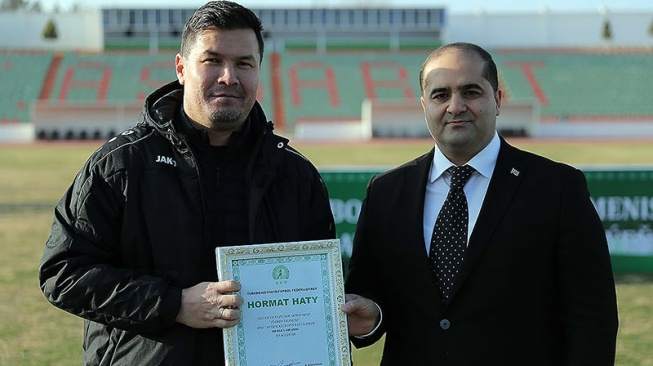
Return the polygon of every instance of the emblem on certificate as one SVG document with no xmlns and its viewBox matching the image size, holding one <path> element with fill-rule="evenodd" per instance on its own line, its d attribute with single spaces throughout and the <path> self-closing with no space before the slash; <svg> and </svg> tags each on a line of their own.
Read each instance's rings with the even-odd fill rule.
<svg viewBox="0 0 653 366">
<path fill-rule="evenodd" d="M 345 301 L 343 273 L 339 239 L 222 247 L 216 248 L 219 280 L 233 279 L 239 281 L 243 287 L 239 293 L 245 300 L 241 308 L 241 321 L 234 327 L 224 329 L 225 364 L 229 366 L 275 366 L 279 365 L 308 366 L 347 366 L 351 364 L 346 314 L 339 309 Z"/>
</svg>

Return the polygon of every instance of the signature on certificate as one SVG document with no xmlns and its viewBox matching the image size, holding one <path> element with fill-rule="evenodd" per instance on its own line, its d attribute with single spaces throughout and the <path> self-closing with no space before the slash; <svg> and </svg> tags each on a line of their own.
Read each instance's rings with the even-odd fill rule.
<svg viewBox="0 0 653 366">
<path fill-rule="evenodd" d="M 300 362 L 291 362 L 287 363 L 284 361 L 282 361 L 277 364 L 269 365 L 272 366 L 294 366 L 299 365 L 302 363 Z"/>
</svg>

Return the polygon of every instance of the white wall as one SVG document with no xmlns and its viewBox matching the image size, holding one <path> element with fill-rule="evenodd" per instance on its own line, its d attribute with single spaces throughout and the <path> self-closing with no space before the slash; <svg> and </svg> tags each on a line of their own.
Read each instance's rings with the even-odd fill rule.
<svg viewBox="0 0 653 366">
<path fill-rule="evenodd" d="M 648 33 L 653 17 L 653 13 L 576 13 L 560 14 L 548 12 L 548 13 L 510 14 L 476 14 L 454 15 L 450 16 L 444 36 L 445 43 L 462 41 L 476 43 L 486 48 L 519 48 L 596 47 L 608 46 L 631 47 L 653 46 L 653 36 Z M 605 19 L 610 22 L 613 37 L 609 40 L 603 39 L 603 26 Z"/>
<path fill-rule="evenodd" d="M 97 105 L 87 105 L 83 104 L 77 105 L 68 103 L 64 104 L 51 104 L 46 101 L 40 101 L 33 104 L 33 117 L 34 135 L 41 138 L 52 138 L 56 135 L 60 138 L 66 138 L 68 134 L 70 138 L 78 138 L 83 134 L 89 137 L 97 133 L 99 138 L 108 138 L 136 124 L 143 105 L 135 103 L 122 104 L 118 103 Z"/>
<path fill-rule="evenodd" d="M 550 47 L 596 47 L 603 46 L 634 47 L 653 46 L 653 37 L 649 34 L 653 13 L 594 12 L 580 13 L 555 13 L 550 11 L 541 13 L 479 14 L 449 14 L 443 37 L 445 43 L 460 41 L 472 42 L 488 48 L 496 48 L 525 47 L 529 48 Z M 73 13 L 45 14 L 22 12 L 0 12 L 0 48 L 54 49 L 103 50 L 103 35 L 101 11 L 89 9 Z M 55 21 L 59 37 L 55 40 L 47 40 L 42 37 L 43 29 L 51 16 Z M 603 25 L 606 18 L 611 24 L 613 37 L 610 41 L 603 39 Z"/>
<path fill-rule="evenodd" d="M 86 10 L 81 12 L 71 13 L 49 14 L 25 12 L 21 11 L 15 12 L 0 12 L 0 48 L 62 50 L 76 50 L 99 51 L 103 50 L 103 34 L 101 12 L 97 10 Z M 43 30 L 50 19 L 54 20 L 58 36 L 56 39 L 43 39 Z"/>
</svg>

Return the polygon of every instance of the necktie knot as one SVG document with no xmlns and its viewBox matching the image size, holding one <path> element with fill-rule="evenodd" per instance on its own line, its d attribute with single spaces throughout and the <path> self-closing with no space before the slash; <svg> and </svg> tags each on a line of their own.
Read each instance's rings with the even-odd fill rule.
<svg viewBox="0 0 653 366">
<path fill-rule="evenodd" d="M 451 175 L 450 190 L 462 189 L 471 176 L 475 170 L 474 168 L 468 165 L 462 166 L 453 166 L 447 169 L 447 170 Z"/>
</svg>

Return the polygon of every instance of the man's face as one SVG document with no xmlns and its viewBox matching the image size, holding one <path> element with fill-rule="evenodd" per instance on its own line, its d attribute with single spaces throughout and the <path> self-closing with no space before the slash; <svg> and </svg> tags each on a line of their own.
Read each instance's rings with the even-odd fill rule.
<svg viewBox="0 0 653 366">
<path fill-rule="evenodd" d="M 178 54 L 175 61 L 178 80 L 184 87 L 184 109 L 189 118 L 194 122 L 212 131 L 230 133 L 241 128 L 255 102 L 260 72 L 260 55 L 256 35 L 252 29 L 219 30 L 213 27 L 200 32 L 187 57 Z"/>
<path fill-rule="evenodd" d="M 424 88 L 421 100 L 427 126 L 441 151 L 451 160 L 459 160 L 455 163 L 464 163 L 490 143 L 496 127 L 496 118 L 499 114 L 501 98 L 501 89 L 494 93 L 490 83 L 482 76 L 483 66 L 483 60 L 476 54 L 470 51 L 464 51 L 452 49 L 428 62 L 425 66 L 423 74 L 423 82 Z"/>
</svg>

